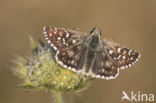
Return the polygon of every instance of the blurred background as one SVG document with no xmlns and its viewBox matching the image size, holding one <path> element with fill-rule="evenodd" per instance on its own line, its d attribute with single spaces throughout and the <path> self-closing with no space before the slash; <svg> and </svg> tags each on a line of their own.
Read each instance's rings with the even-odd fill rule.
<svg viewBox="0 0 156 103">
<path fill-rule="evenodd" d="M 23 81 L 17 77 L 13 74 L 11 70 L 8 66 L 12 65 L 11 62 L 15 57 L 14 54 L 22 56 L 27 56 L 31 52 L 29 45 L 28 35 L 32 35 L 35 40 L 41 39 L 45 42 L 44 38 L 42 34 L 42 29 L 45 25 L 49 25 L 59 27 L 73 29 L 71 28 L 78 27 L 79 31 L 89 33 L 92 28 L 96 26 L 100 27 L 104 38 L 111 40 L 112 39 L 117 42 L 135 50 L 141 53 L 141 58 L 139 62 L 134 66 L 128 69 L 122 70 L 121 69 L 120 74 L 116 79 L 107 81 L 108 80 L 101 80 L 99 79 L 94 81 L 87 90 L 77 94 L 65 94 L 65 99 L 66 103 L 121 103 L 122 92 L 124 90 L 130 95 L 131 91 L 144 93 L 149 94 L 156 94 L 156 65 L 155 61 L 156 57 L 156 14 L 156 0 L 0 0 L 0 103 L 52 103 L 53 99 L 51 93 L 47 93 L 43 91 L 38 91 L 26 92 L 20 89 L 16 88 Z M 122 103 L 130 103 L 127 101 L 123 101 Z"/>
</svg>

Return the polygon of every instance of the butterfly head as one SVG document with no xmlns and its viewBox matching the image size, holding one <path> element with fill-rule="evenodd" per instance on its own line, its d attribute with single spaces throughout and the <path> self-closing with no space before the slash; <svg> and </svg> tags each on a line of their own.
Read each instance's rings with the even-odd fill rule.
<svg viewBox="0 0 156 103">
<path fill-rule="evenodd" d="M 98 27 L 95 27 L 91 30 L 90 35 L 87 40 L 89 45 L 89 49 L 90 48 L 93 50 L 97 50 L 95 49 L 99 46 L 101 39 L 100 35 L 101 37 L 101 33 Z"/>
<path fill-rule="evenodd" d="M 99 36 L 100 37 L 101 36 L 101 32 L 98 27 L 94 27 L 91 31 L 90 34 L 93 36 Z"/>
</svg>

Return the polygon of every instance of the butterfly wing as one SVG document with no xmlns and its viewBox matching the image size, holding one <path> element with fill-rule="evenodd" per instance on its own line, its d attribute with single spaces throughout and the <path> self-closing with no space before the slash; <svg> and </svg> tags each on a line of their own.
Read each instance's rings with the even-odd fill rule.
<svg viewBox="0 0 156 103">
<path fill-rule="evenodd" d="M 87 52 L 87 47 L 86 47 L 81 44 L 77 45 L 76 45 L 71 48 L 65 49 L 58 52 L 57 51 L 55 58 L 56 56 L 56 61 L 65 68 L 67 68 L 76 72 L 77 72 L 81 71 L 85 62 L 84 63 L 85 59 L 85 56 Z"/>
<path fill-rule="evenodd" d="M 76 71 L 81 70 L 83 66 L 85 58 L 85 55 L 87 50 L 86 46 L 83 45 L 84 41 L 84 40 L 87 36 L 87 34 L 78 32 L 73 30 L 64 29 L 52 27 L 45 27 L 44 30 L 45 37 L 47 41 L 56 51 L 55 60 L 56 58 L 57 63 L 58 63 L 65 68 L 72 69 L 70 70 Z"/>
<path fill-rule="evenodd" d="M 105 80 L 113 79 L 117 77 L 119 73 L 119 69 L 122 69 L 130 67 L 132 65 L 134 65 L 140 56 L 138 55 L 140 54 L 135 51 L 130 49 L 129 49 L 121 45 L 108 40 L 105 40 L 104 38 L 103 42 L 103 46 L 101 50 L 97 51 L 95 61 L 93 66 L 92 69 L 93 74 L 95 74 L 95 77 L 98 78 L 107 79 Z"/>
<path fill-rule="evenodd" d="M 96 78 L 100 78 L 108 80 L 111 79 L 116 78 L 119 72 L 119 69 L 117 65 L 108 54 L 107 51 L 106 52 L 104 47 L 99 51 L 97 51 L 95 59 L 95 61 L 92 68 L 92 72 L 95 76 Z"/>
<path fill-rule="evenodd" d="M 123 46 L 112 41 L 110 41 L 103 39 L 103 45 L 105 46 L 108 53 L 111 57 L 116 63 L 120 69 L 122 69 L 130 67 L 136 63 L 140 57 L 140 54 L 137 52 L 124 46 Z"/>
<path fill-rule="evenodd" d="M 56 50 L 66 49 L 68 46 L 68 48 L 75 45 L 80 44 L 82 44 L 84 39 L 85 39 L 87 34 L 78 32 L 73 30 L 64 29 L 53 27 L 47 26 L 45 27 L 44 28 L 44 34 L 45 38 L 50 45 Z"/>
</svg>

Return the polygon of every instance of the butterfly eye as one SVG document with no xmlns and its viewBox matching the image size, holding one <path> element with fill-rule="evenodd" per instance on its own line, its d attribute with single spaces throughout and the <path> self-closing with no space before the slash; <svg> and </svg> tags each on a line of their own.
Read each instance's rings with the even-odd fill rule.
<svg viewBox="0 0 156 103">
<path fill-rule="evenodd" d="M 94 30 L 94 27 L 90 32 L 90 34 L 92 34 Z"/>
</svg>

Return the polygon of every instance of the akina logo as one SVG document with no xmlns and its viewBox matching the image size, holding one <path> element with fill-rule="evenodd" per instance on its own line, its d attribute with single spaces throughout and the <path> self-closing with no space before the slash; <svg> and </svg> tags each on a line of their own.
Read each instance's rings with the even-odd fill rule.
<svg viewBox="0 0 156 103">
<path fill-rule="evenodd" d="M 136 92 L 132 91 L 128 94 L 127 92 L 123 91 L 122 90 L 123 97 L 122 95 L 121 101 L 126 100 L 130 101 L 133 102 L 131 101 L 136 102 L 153 102 L 154 100 L 154 94 L 150 93 L 149 94 L 145 93 L 141 93 L 140 91 Z"/>
</svg>

